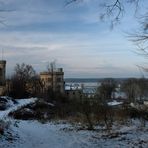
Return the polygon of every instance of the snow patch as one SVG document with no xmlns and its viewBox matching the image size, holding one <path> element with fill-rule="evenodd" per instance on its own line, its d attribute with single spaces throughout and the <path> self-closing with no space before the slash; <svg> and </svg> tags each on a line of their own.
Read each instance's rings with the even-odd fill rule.
<svg viewBox="0 0 148 148">
<path fill-rule="evenodd" d="M 123 104 L 123 102 L 118 102 L 115 100 L 111 101 L 113 102 L 108 102 L 108 105 L 111 106 L 115 106 Z"/>
<path fill-rule="evenodd" d="M 27 105 L 36 101 L 38 99 L 36 98 L 30 98 L 26 99 L 18 99 L 17 101 L 18 103 L 14 105 L 9 105 L 11 106 L 7 109 L 3 111 L 0 111 L 0 120 L 3 120 L 1 119 L 5 120 L 10 112 L 13 111 L 14 111 L 25 105 Z"/>
</svg>

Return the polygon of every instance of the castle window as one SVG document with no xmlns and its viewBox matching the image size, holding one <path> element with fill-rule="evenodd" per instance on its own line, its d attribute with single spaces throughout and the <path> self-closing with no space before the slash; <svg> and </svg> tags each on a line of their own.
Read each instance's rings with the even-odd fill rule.
<svg viewBox="0 0 148 148">
<path fill-rule="evenodd" d="M 61 82 L 63 80 L 61 78 L 57 78 L 57 82 Z"/>
<path fill-rule="evenodd" d="M 48 78 L 48 81 L 51 82 L 52 80 L 52 78 Z"/>
</svg>

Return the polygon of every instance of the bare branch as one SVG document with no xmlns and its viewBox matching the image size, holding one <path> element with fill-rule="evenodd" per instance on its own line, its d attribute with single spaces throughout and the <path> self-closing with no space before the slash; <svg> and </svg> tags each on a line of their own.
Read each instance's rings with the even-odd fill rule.
<svg viewBox="0 0 148 148">
<path fill-rule="evenodd" d="M 11 12 L 15 11 L 16 10 L 6 9 L 0 9 L 0 13 Z M 1 17 L 0 15 L 1 20 L 0 18 L 0 24 L 2 24 L 4 26 L 8 26 L 5 22 L 4 17 Z"/>
<path fill-rule="evenodd" d="M 65 5 L 66 6 L 67 6 L 73 3 L 80 1 L 81 0 L 66 0 Z"/>
</svg>

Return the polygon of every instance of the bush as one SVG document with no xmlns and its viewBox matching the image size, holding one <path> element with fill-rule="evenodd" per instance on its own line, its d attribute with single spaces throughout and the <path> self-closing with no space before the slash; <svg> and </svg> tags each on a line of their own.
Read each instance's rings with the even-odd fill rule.
<svg viewBox="0 0 148 148">
<path fill-rule="evenodd" d="M 52 104 L 47 104 L 49 103 L 42 100 L 40 100 L 36 101 L 36 102 L 25 106 L 15 111 L 9 113 L 9 117 L 10 116 L 16 119 L 29 120 L 33 119 L 40 120 L 50 120 L 52 116 L 53 112 L 53 106 L 50 105 Z"/>
<path fill-rule="evenodd" d="M 0 135 L 4 135 L 5 130 L 9 128 L 10 124 L 10 122 L 6 122 L 2 120 L 0 120 Z"/>
</svg>

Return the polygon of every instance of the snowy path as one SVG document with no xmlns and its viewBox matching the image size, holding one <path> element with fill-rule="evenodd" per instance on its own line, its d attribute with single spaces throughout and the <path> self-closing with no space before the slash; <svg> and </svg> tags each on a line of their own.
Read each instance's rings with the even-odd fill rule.
<svg viewBox="0 0 148 148">
<path fill-rule="evenodd" d="M 87 132 L 65 131 L 61 130 L 63 129 L 63 127 L 69 126 L 66 124 L 60 124 L 56 125 L 51 123 L 46 124 L 42 124 L 36 121 L 20 121 L 20 123 L 18 123 L 19 128 L 13 128 L 13 130 L 21 137 L 15 142 L 11 146 L 11 148 L 86 148 L 84 147 L 91 148 L 96 148 L 96 145 L 94 144 L 90 141 L 91 135 L 92 134 L 91 132 Z"/>
<path fill-rule="evenodd" d="M 133 147 L 136 148 L 140 148 L 138 147 L 147 148 L 148 146 L 148 138 L 147 129 L 143 130 L 137 129 L 137 125 L 136 125 L 129 127 L 124 126 L 126 127 L 121 128 L 121 132 L 125 131 L 128 134 L 122 134 L 124 135 L 117 137 L 119 138 L 102 138 L 102 134 L 106 134 L 104 133 L 98 132 L 94 132 L 83 130 L 85 131 L 67 130 L 63 130 L 66 129 L 71 129 L 71 125 L 69 124 L 65 124 L 61 123 L 59 124 L 49 123 L 43 124 L 39 122 L 35 121 L 18 121 L 17 119 L 17 126 L 12 125 L 11 127 L 14 135 L 18 135 L 19 138 L 18 138 L 10 143 L 7 141 L 0 142 L 0 147 L 7 148 L 60 148 L 129 148 Z"/>
<path fill-rule="evenodd" d="M 15 104 L 13 105 L 9 108 L 3 111 L 0 111 L 0 120 L 2 119 L 4 119 L 2 120 L 7 119 L 8 114 L 12 111 L 16 110 L 21 107 L 28 104 L 32 103 L 36 101 L 36 98 L 31 98 L 27 99 L 21 99 L 17 100 L 18 104 Z"/>
<path fill-rule="evenodd" d="M 11 124 L 10 128 L 14 136 L 14 138 L 17 134 L 19 138 L 13 141 L 9 142 L 7 140 L 1 141 L 0 142 L 0 147 L 6 148 L 10 147 L 11 148 L 79 148 L 88 147 L 86 148 L 93 147 L 92 143 L 89 140 L 91 134 L 87 132 L 81 133 L 74 131 L 66 131 L 68 132 L 63 131 L 63 128 L 71 126 L 68 124 L 52 124 L 54 123 L 43 124 L 39 122 L 35 121 L 27 121 L 17 120 L 11 119 Z M 11 105 L 11 107 L 4 111 L 0 111 L 0 119 L 6 120 L 10 120 L 8 116 L 8 114 L 12 111 L 16 110 L 21 107 L 25 105 L 29 104 L 35 101 L 37 99 L 35 98 L 31 98 L 29 99 L 22 99 L 18 100 L 18 104 Z M 15 124 L 17 121 L 17 127 L 16 124 Z"/>
<path fill-rule="evenodd" d="M 115 129 L 119 128 L 118 131 L 120 132 L 127 133 L 115 138 L 103 138 L 102 135 L 107 133 L 102 133 L 101 131 L 95 132 L 85 130 L 81 131 L 76 131 L 76 129 L 71 125 L 67 123 L 65 124 L 61 122 L 59 124 L 55 123 L 49 123 L 43 124 L 37 121 L 27 121 L 17 120 L 11 119 L 10 132 L 13 136 L 14 140 L 6 140 L 5 137 L 1 138 L 0 141 L 0 148 L 125 148 L 129 147 L 140 148 L 138 147 L 147 148 L 148 146 L 148 123 L 147 126 L 143 129 L 138 129 L 139 123 L 135 121 L 134 120 L 133 125 L 126 125 L 121 128 L 117 127 L 115 127 Z M 0 119 L 8 119 L 7 116 L 10 111 L 15 110 L 20 107 L 35 101 L 36 99 L 31 98 L 33 99 L 25 99 L 19 100 L 19 103 L 15 106 L 10 107 L 8 110 L 0 112 Z"/>
</svg>

